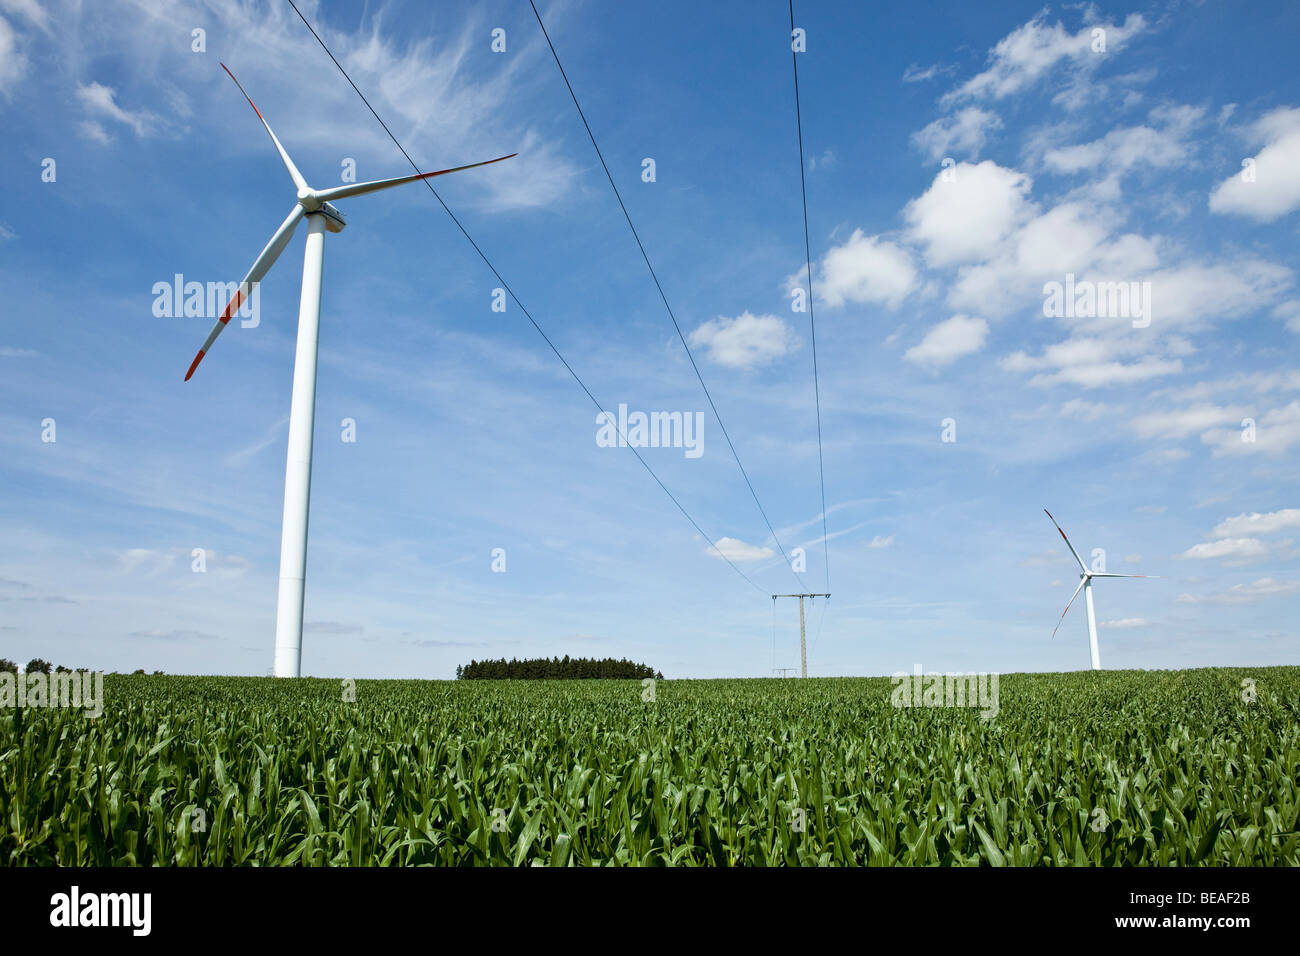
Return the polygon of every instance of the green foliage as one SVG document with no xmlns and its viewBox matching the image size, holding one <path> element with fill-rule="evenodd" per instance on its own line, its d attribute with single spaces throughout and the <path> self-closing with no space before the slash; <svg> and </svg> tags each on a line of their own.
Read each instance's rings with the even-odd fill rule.
<svg viewBox="0 0 1300 956">
<path fill-rule="evenodd" d="M 0 673 L 18 673 L 18 667 L 16 663 L 6 658 L 0 658 Z"/>
<path fill-rule="evenodd" d="M 29 674 L 38 673 L 50 674 L 52 667 L 50 663 L 39 658 L 34 658 L 26 664 L 25 673 Z"/>
<path fill-rule="evenodd" d="M 1300 668 L 1261 669 L 1008 675 L 1000 679 L 1000 712 L 989 722 L 971 708 L 892 708 L 889 679 L 671 681 L 659 684 L 650 702 L 639 681 L 357 681 L 355 704 L 344 701 L 337 680 L 108 676 L 103 718 L 64 708 L 0 712 L 0 865 L 1149 865 L 1300 865 Z M 1241 681 L 1255 679 L 1255 700 L 1243 700 Z"/>
<path fill-rule="evenodd" d="M 604 659 L 570 658 L 567 654 L 564 658 L 512 659 L 477 661 L 457 668 L 457 679 L 637 679 L 652 678 L 663 679 L 663 674 L 646 665 L 632 662 L 625 659 Z"/>
</svg>

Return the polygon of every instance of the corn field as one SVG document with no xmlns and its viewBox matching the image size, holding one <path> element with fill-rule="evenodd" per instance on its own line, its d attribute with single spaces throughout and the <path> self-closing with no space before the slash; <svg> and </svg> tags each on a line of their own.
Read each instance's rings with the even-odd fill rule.
<svg viewBox="0 0 1300 956">
<path fill-rule="evenodd" d="M 692 865 L 1096 865 L 1300 865 L 1300 668 L 1291 668 L 1002 676 L 999 713 L 989 721 L 967 707 L 893 707 L 890 679 L 658 681 L 651 701 L 638 681 L 357 681 L 352 702 L 335 680 L 108 675 L 103 716 L 93 720 L 77 709 L 0 710 L 0 861 L 8 865 Z"/>
</svg>

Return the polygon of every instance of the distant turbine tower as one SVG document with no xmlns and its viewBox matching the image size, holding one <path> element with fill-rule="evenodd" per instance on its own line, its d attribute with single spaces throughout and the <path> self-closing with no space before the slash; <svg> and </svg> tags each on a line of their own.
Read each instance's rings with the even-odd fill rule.
<svg viewBox="0 0 1300 956">
<path fill-rule="evenodd" d="M 276 677 L 296 677 L 300 675 L 306 552 L 315 399 L 324 232 L 340 233 L 347 223 L 331 202 L 511 158 L 514 154 L 479 163 L 386 180 L 359 183 L 315 191 L 307 183 L 256 106 L 228 68 L 221 64 L 256 112 L 297 189 L 297 203 L 258 256 L 195 357 L 184 378 L 187 382 L 232 316 L 285 249 L 301 218 L 308 217 L 309 225 L 303 271 L 288 443 L 276 629 L 274 671 Z"/>
<path fill-rule="evenodd" d="M 1057 529 L 1081 569 L 1080 582 L 1057 623 L 1052 636 L 1055 636 L 1065 616 L 1080 590 L 1084 591 L 1091 656 L 1092 670 L 1101 670 L 1098 639 L 1092 589 L 1092 579 L 1096 577 L 1129 578 L 1145 578 L 1158 576 L 1122 574 L 1092 571 L 1088 569 L 1069 541 L 1064 532 L 1051 514 L 1044 509 L 1046 513 Z"/>
</svg>

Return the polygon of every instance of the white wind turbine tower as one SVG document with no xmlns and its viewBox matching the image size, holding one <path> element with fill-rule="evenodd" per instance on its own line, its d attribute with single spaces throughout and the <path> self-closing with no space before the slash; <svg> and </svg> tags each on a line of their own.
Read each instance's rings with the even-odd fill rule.
<svg viewBox="0 0 1300 956">
<path fill-rule="evenodd" d="M 298 192 L 295 206 L 256 259 L 194 359 L 184 379 L 188 382 L 202 359 L 256 283 L 264 277 L 289 242 L 300 219 L 306 217 L 309 222 L 302 281 L 287 456 L 273 674 L 278 677 L 297 677 L 300 673 L 306 554 L 322 275 L 324 231 L 339 233 L 347 223 L 331 202 L 511 158 L 514 154 L 483 162 L 392 179 L 352 184 L 317 191 L 309 186 L 258 109 L 227 67 L 223 66 L 260 118 Z"/>
<path fill-rule="evenodd" d="M 1084 591 L 1091 656 L 1092 670 L 1101 670 L 1096 620 L 1092 592 L 1092 578 L 1145 578 L 1158 576 L 1123 574 L 1093 571 L 1087 568 L 1059 525 L 1050 513 L 1044 509 L 1046 514 L 1056 527 L 1079 566 L 1081 571 L 1079 584 L 1062 614 L 1053 633 L 1054 638 L 1065 616 L 1080 590 Z"/>
</svg>

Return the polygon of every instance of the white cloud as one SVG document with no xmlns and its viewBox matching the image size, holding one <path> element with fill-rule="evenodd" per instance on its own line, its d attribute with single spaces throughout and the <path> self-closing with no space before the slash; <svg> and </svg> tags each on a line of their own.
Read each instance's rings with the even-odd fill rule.
<svg viewBox="0 0 1300 956">
<path fill-rule="evenodd" d="M 925 259 L 934 266 L 986 260 L 994 254 L 998 245 L 1032 214 L 1033 208 L 1027 199 L 1032 183 L 1024 174 L 986 160 L 976 165 L 960 163 L 938 175 L 924 194 L 910 201 L 903 211 L 908 227 L 908 238 L 925 246 Z"/>
<path fill-rule="evenodd" d="M 1258 417 L 1253 432 L 1254 441 L 1245 440 L 1251 433 L 1246 427 L 1215 429 L 1205 432 L 1201 437 L 1203 442 L 1212 447 L 1214 456 L 1260 453 L 1279 454 L 1300 443 L 1300 401 L 1295 401 L 1284 407 L 1268 411 Z"/>
<path fill-rule="evenodd" d="M 1072 71 L 1090 71 L 1108 56 L 1118 51 L 1146 27 L 1144 18 L 1137 14 L 1130 14 L 1123 25 L 1101 24 L 1085 26 L 1075 33 L 1069 33 L 1059 21 L 1053 25 L 1046 24 L 1045 11 L 1015 30 L 998 42 L 989 55 L 990 67 L 944 97 L 945 103 L 964 98 L 1001 98 L 1020 91 L 1044 78 L 1058 64 L 1067 63 Z M 1094 52 L 1094 28 L 1105 31 L 1106 53 Z"/>
<path fill-rule="evenodd" d="M 1200 603 L 1209 602 L 1230 604 L 1253 602 L 1262 599 L 1295 593 L 1300 590 L 1300 581 L 1281 581 L 1271 578 L 1264 578 L 1247 584 L 1234 585 L 1226 591 L 1202 595 L 1182 594 L 1177 601 L 1184 603 Z"/>
<path fill-rule="evenodd" d="M 42 31 L 49 34 L 50 30 L 49 17 L 47 11 L 38 4 L 38 0 L 0 0 L 0 8 L 11 14 L 15 14 L 22 17 Z"/>
<path fill-rule="evenodd" d="M 1048 150 L 1043 160 L 1050 169 L 1065 173 L 1104 168 L 1123 173 L 1139 165 L 1166 168 L 1184 163 L 1189 152 L 1188 135 L 1203 119 L 1204 109 L 1190 106 L 1160 107 L 1151 111 L 1150 117 L 1156 125 L 1113 129 L 1103 137 L 1088 143 Z"/>
<path fill-rule="evenodd" d="M 983 346 L 989 330 L 988 325 L 983 319 L 958 314 L 932 327 L 918 345 L 905 351 L 904 359 L 917 364 L 939 366 L 946 366 L 960 357 L 978 352 Z"/>
<path fill-rule="evenodd" d="M 1095 203 L 1064 202 L 1024 223 L 1014 234 L 993 250 L 983 245 L 980 264 L 963 268 L 949 292 L 948 301 L 953 307 L 985 311 L 1004 311 L 1036 301 L 1040 310 L 1043 302 L 1043 284 L 1047 281 L 1062 282 L 1068 273 L 1074 273 L 1077 280 L 1103 281 L 1112 279 L 1109 274 L 1094 274 L 1113 269 L 1121 270 L 1117 278 L 1136 280 L 1141 269 L 1154 267 L 1157 260 L 1155 242 L 1130 234 L 1107 243 L 1110 219 Z"/>
<path fill-rule="evenodd" d="M 1216 526 L 1211 533 L 1213 537 L 1219 538 L 1237 535 L 1254 535 L 1267 534 L 1291 527 L 1300 527 L 1300 509 L 1283 509 L 1275 512 L 1265 513 L 1245 513 L 1225 519 Z"/>
<path fill-rule="evenodd" d="M 1129 363 L 1117 362 L 1107 362 L 1066 368 L 1051 376 L 1036 376 L 1032 384 L 1066 383 L 1079 385 L 1086 388 L 1098 388 L 1139 382 L 1166 375 L 1175 374 L 1182 371 L 1182 364 L 1180 360 L 1149 358 Z"/>
<path fill-rule="evenodd" d="M 131 111 L 124 109 L 117 104 L 115 90 L 96 81 L 85 85 L 78 86 L 76 93 L 77 98 L 92 118 L 89 122 L 93 123 L 103 132 L 102 126 L 95 122 L 95 118 L 106 118 L 125 125 L 133 129 L 136 135 L 141 137 L 149 135 L 157 129 L 158 118 L 153 114 L 145 110 Z"/>
<path fill-rule="evenodd" d="M 26 57 L 18 50 L 17 36 L 7 20 L 0 16 L 0 94 L 7 99 L 25 74 L 27 67 Z"/>
<path fill-rule="evenodd" d="M 172 566 L 175 555 L 164 552 L 141 548 L 132 548 L 120 553 L 117 557 L 117 563 L 122 570 L 129 574 L 141 573 L 146 575 L 158 573 Z"/>
<path fill-rule="evenodd" d="M 817 291 L 828 306 L 837 307 L 849 303 L 878 303 L 896 307 L 917 287 L 917 273 L 908 252 L 900 246 L 876 236 L 867 236 L 858 228 L 845 243 L 830 250 L 822 260 Z"/>
<path fill-rule="evenodd" d="M 80 128 L 83 135 L 95 142 L 102 144 L 107 144 L 111 141 L 111 137 L 105 128 L 99 123 L 92 120 L 85 120 L 80 124 Z"/>
<path fill-rule="evenodd" d="M 1209 196 L 1209 208 L 1215 213 L 1243 215 L 1262 222 L 1272 221 L 1300 207 L 1300 176 L 1295 172 L 1300 166 L 1300 109 L 1283 107 L 1268 113 L 1253 125 L 1252 134 L 1254 141 L 1265 143 L 1264 148 L 1254 157 L 1253 182 L 1243 179 L 1244 169 L 1220 183 Z"/>
<path fill-rule="evenodd" d="M 1255 258 L 1242 258 L 1218 264 L 1192 264 L 1153 272 L 1145 277 L 1151 284 L 1151 325 L 1166 328 L 1173 326 L 1201 326 L 1210 320 L 1222 318 L 1240 318 L 1276 301 L 1293 285 L 1294 277 L 1289 268 Z"/>
<path fill-rule="evenodd" d="M 1141 354 L 1151 346 L 1143 338 L 1122 338 L 1074 337 L 1047 347 L 1039 357 L 1018 350 L 999 361 L 1002 368 L 1012 372 L 1035 372 L 1030 384 L 1041 386 L 1057 384 L 1070 384 L 1091 388 L 1133 383 L 1179 372 L 1183 369 L 1181 359 Z M 1090 406 L 1080 400 L 1080 404 L 1071 409 L 1082 417 Z M 1135 355 L 1140 356 L 1132 361 L 1123 361 Z"/>
<path fill-rule="evenodd" d="M 956 154 L 977 157 L 985 143 L 988 132 L 1002 127 L 1002 120 L 995 114 L 972 106 L 934 121 L 912 135 L 912 142 L 933 161 Z"/>
<path fill-rule="evenodd" d="M 1300 391 L 1300 369 L 1283 369 L 1273 372 L 1240 373 L 1227 378 L 1201 381 L 1189 386 L 1166 390 L 1162 393 L 1185 401 L 1202 401 L 1223 392 L 1244 391 L 1255 397 L 1265 393 L 1281 391 Z"/>
<path fill-rule="evenodd" d="M 711 360 L 724 366 L 746 369 L 768 364 L 791 351 L 796 343 L 785 321 L 773 315 L 756 316 L 747 311 L 734 318 L 720 317 L 703 323 L 688 336 L 691 346 L 703 346 Z"/>
<path fill-rule="evenodd" d="M 945 67 L 935 64 L 923 69 L 916 64 L 911 64 L 906 69 L 902 77 L 902 82 L 906 83 L 925 82 L 937 76 L 952 72 L 953 67 Z"/>
<path fill-rule="evenodd" d="M 772 557 L 775 552 L 770 548 L 752 545 L 738 539 L 723 537 L 716 542 L 717 549 L 708 549 L 707 553 L 719 557 L 724 557 L 733 562 L 753 562 Z"/>
<path fill-rule="evenodd" d="M 882 549 L 889 548 L 893 544 L 895 536 L 891 535 L 885 537 L 877 535 L 873 537 L 868 546 L 874 549 Z"/>
<path fill-rule="evenodd" d="M 1133 628 L 1146 626 L 1147 622 L 1144 618 L 1136 617 L 1097 622 L 1099 627 L 1121 629 Z"/>
<path fill-rule="evenodd" d="M 1273 317 L 1285 321 L 1287 329 L 1293 332 L 1300 333 L 1300 300 L 1293 299 L 1281 303 L 1273 309 Z"/>
<path fill-rule="evenodd" d="M 1245 558 L 1261 557 L 1267 553 L 1267 547 L 1255 538 L 1226 538 L 1219 540 L 1195 545 L 1178 556 L 1190 559 Z"/>
<path fill-rule="evenodd" d="M 1249 408 L 1203 404 L 1177 410 L 1151 412 L 1134 418 L 1130 424 L 1138 435 L 1145 438 L 1179 439 L 1210 428 L 1238 421 L 1249 412 Z"/>
</svg>

